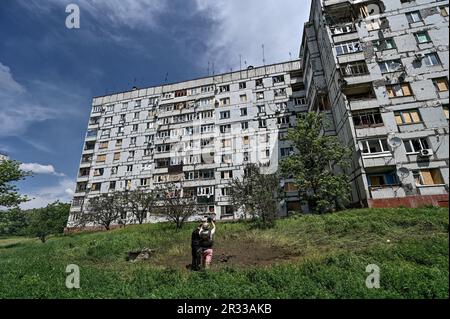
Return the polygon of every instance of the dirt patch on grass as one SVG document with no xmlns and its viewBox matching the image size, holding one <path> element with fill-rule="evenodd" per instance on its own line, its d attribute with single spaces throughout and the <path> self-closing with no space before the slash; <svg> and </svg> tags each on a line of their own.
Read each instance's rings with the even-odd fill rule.
<svg viewBox="0 0 450 319">
<path fill-rule="evenodd" d="M 211 269 L 219 269 L 225 267 L 239 267 L 264 266 L 276 264 L 299 257 L 282 247 L 273 246 L 267 243 L 248 240 L 239 241 L 235 239 L 225 240 L 215 241 L 213 249 L 214 251 Z M 159 267 L 167 267 L 182 268 L 191 263 L 191 251 L 190 246 L 181 253 L 160 256 L 154 260 L 148 261 Z"/>
</svg>

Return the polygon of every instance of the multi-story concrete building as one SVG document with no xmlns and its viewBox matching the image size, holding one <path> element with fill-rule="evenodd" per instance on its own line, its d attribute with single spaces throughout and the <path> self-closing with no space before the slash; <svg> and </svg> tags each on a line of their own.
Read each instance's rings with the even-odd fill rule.
<svg viewBox="0 0 450 319">
<path fill-rule="evenodd" d="M 9 156 L 5 154 L 1 153 L 0 154 L 0 161 L 7 160 L 9 159 Z"/>
<path fill-rule="evenodd" d="M 351 178 L 352 205 L 373 207 L 395 205 L 414 206 L 423 204 L 448 205 L 449 155 L 448 12 L 448 1 L 416 0 L 313 0 L 309 20 L 305 25 L 299 60 L 177 83 L 94 98 L 68 226 L 70 227 L 86 205 L 86 200 L 102 193 L 136 188 L 153 189 L 167 182 L 177 182 L 185 195 L 196 194 L 201 207 L 199 214 L 215 213 L 219 219 L 235 217 L 228 196 L 228 184 L 232 178 L 242 176 L 245 163 L 263 163 L 269 172 L 277 170 L 279 160 L 293 151 L 292 147 L 280 138 L 295 121 L 300 112 L 323 112 L 328 120 L 323 134 L 336 135 L 341 142 L 353 150 L 352 165 L 345 173 Z M 281 212 L 301 209 L 294 187 L 288 182 L 284 185 L 288 200 L 280 208 Z"/>
<path fill-rule="evenodd" d="M 268 172 L 276 171 L 280 157 L 289 155 L 292 149 L 287 143 L 279 139 L 296 120 L 298 112 L 306 111 L 300 62 L 295 61 L 255 68 L 183 82 L 142 89 L 135 88 L 131 91 L 94 98 L 81 160 L 68 226 L 74 226 L 79 213 L 83 213 L 89 198 L 107 192 L 128 190 L 137 188 L 152 189 L 169 182 L 177 183 L 183 191 L 183 196 L 196 195 L 199 205 L 199 215 L 213 213 L 220 219 L 235 217 L 235 213 L 230 205 L 227 186 L 231 179 L 242 175 L 246 163 L 261 163 Z M 294 195 L 282 209 L 294 210 L 299 206 L 294 193 L 289 194 Z M 286 191 L 291 191 L 287 182 Z"/>
<path fill-rule="evenodd" d="M 305 25 L 301 49 L 301 56 L 308 111 L 325 112 L 331 121 L 324 133 L 336 135 L 343 144 L 353 149 L 352 167 L 347 173 L 350 177 L 352 185 L 352 203 L 363 206 L 418 205 L 423 204 L 448 205 L 449 165 L 449 91 L 448 76 L 449 64 L 448 44 L 449 10 L 448 1 L 420 0 L 387 0 L 383 1 L 339 0 L 313 0 L 309 20 Z"/>
</svg>

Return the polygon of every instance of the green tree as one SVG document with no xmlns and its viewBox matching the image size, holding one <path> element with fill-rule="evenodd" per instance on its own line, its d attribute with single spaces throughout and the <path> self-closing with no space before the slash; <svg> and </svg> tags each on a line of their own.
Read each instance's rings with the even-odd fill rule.
<svg viewBox="0 0 450 319">
<path fill-rule="evenodd" d="M 182 185 L 178 185 L 175 183 L 168 183 L 160 187 L 157 191 L 159 195 L 157 198 L 157 206 L 155 210 L 155 214 L 165 218 L 169 221 L 175 223 L 177 230 L 181 229 L 186 221 L 192 216 L 196 214 L 198 207 L 196 196 L 187 196 L 182 193 Z"/>
<path fill-rule="evenodd" d="M 31 175 L 31 173 L 22 171 L 20 168 L 20 163 L 16 161 L 8 160 L 2 160 L 0 163 L 0 207 L 14 207 L 19 205 L 19 204 L 28 200 L 26 196 L 22 196 L 18 193 L 17 188 L 13 183 L 19 181 L 23 179 L 27 176 Z"/>
<path fill-rule="evenodd" d="M 28 233 L 33 236 L 37 237 L 44 243 L 49 235 L 54 234 L 62 234 L 66 225 L 69 214 L 70 208 L 70 204 L 62 203 L 57 201 L 57 202 L 52 203 L 43 208 L 34 209 L 30 211 L 29 215 L 30 219 L 30 224 L 28 228 Z"/>
<path fill-rule="evenodd" d="M 152 211 L 155 206 L 156 197 L 154 192 L 150 190 L 146 191 L 141 189 L 131 190 L 132 191 L 125 192 L 125 200 L 127 204 L 128 209 L 138 223 L 142 224 L 147 217 Z"/>
<path fill-rule="evenodd" d="M 124 201 L 124 197 L 120 194 L 113 193 L 111 194 L 101 194 L 100 196 L 94 197 L 89 199 L 86 211 L 81 214 L 77 222 L 80 227 L 84 227 L 89 224 L 94 225 L 99 225 L 103 226 L 106 230 L 110 230 L 111 226 L 114 222 L 119 222 L 119 220 L 126 220 L 126 207 Z"/>
<path fill-rule="evenodd" d="M 298 120 L 297 126 L 289 130 L 286 139 L 291 141 L 296 150 L 295 154 L 289 156 L 281 162 L 281 171 L 285 177 L 292 176 L 295 180 L 296 185 L 299 191 L 299 197 L 303 203 L 307 203 L 311 211 L 317 213 L 322 213 L 344 208 L 349 202 L 350 189 L 347 176 L 344 170 L 349 164 L 349 160 L 350 150 L 342 145 L 336 137 L 324 135 L 323 130 L 325 124 L 323 115 L 318 115 L 314 113 L 309 113 Z"/>
<path fill-rule="evenodd" d="M 231 201 L 235 209 L 243 209 L 244 213 L 250 215 L 253 221 L 257 222 L 257 225 L 264 227 L 272 227 L 278 215 L 279 208 L 280 192 L 279 178 L 278 174 L 264 174 L 262 171 L 263 168 L 253 164 L 248 164 L 244 170 L 244 175 L 242 179 L 234 178 L 230 185 L 230 195 Z"/>
<path fill-rule="evenodd" d="M 27 232 L 26 232 L 29 222 L 27 211 L 24 211 L 17 207 L 15 207 L 0 213 L 0 235 L 19 236 L 27 235 Z"/>
</svg>

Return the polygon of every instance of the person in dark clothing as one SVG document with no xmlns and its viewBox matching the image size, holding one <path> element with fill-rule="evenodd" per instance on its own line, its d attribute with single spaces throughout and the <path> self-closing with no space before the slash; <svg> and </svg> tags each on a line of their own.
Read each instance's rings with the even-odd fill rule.
<svg viewBox="0 0 450 319">
<path fill-rule="evenodd" d="M 213 249 L 212 249 L 214 241 L 213 242 L 213 237 L 215 233 L 216 227 L 214 222 L 212 218 L 208 218 L 208 222 L 203 223 L 199 231 L 200 241 L 200 245 L 202 252 L 201 264 L 203 269 L 209 269 L 211 264 L 213 253 Z M 212 224 L 212 229 L 211 227 Z"/>
<path fill-rule="evenodd" d="M 191 247 L 192 261 L 190 267 L 191 270 L 200 270 L 201 261 L 202 257 L 202 249 L 200 245 L 201 240 L 200 235 L 199 233 L 201 229 L 201 225 L 200 225 L 192 232 L 191 239 Z"/>
</svg>

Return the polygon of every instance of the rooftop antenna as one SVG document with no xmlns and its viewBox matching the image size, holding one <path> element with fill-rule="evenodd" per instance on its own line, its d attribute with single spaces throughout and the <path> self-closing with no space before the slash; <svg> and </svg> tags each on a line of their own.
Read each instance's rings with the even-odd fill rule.
<svg viewBox="0 0 450 319">
<path fill-rule="evenodd" d="M 167 72 L 165 76 L 164 84 L 165 83 L 167 83 L 169 73 Z"/>
<path fill-rule="evenodd" d="M 210 61 L 208 61 L 208 69 L 207 67 L 208 77 L 210 74 Z"/>
<path fill-rule="evenodd" d="M 215 75 L 215 65 L 213 61 L 212 66 L 212 75 Z"/>
<path fill-rule="evenodd" d="M 242 70 L 242 56 L 243 55 L 239 54 L 240 64 L 240 70 Z"/>
<path fill-rule="evenodd" d="M 262 48 L 263 60 L 263 64 L 265 67 L 265 48 L 264 44 L 262 44 Z"/>
<path fill-rule="evenodd" d="M 292 53 L 290 52 L 289 51 L 290 61 L 292 61 Z"/>
</svg>

